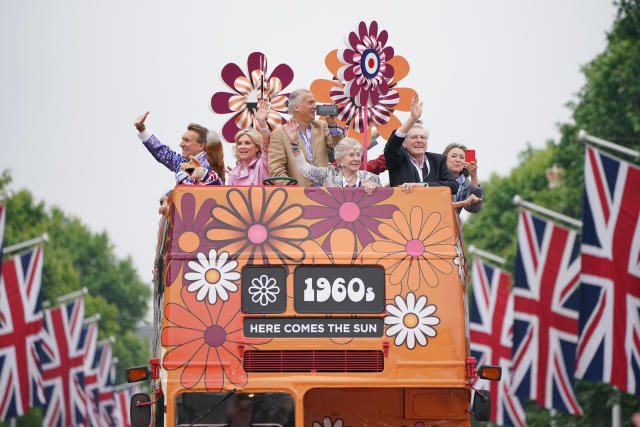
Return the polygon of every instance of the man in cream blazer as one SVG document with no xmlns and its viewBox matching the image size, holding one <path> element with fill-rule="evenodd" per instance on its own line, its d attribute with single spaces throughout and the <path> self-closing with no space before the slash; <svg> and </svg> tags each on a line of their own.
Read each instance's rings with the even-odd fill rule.
<svg viewBox="0 0 640 427">
<path fill-rule="evenodd" d="M 308 163 L 325 168 L 328 164 L 328 153 L 343 137 L 343 130 L 338 127 L 334 117 L 327 117 L 327 121 L 315 120 L 316 112 L 316 103 L 315 98 L 311 92 L 305 89 L 298 89 L 290 94 L 288 108 L 289 114 L 295 119 L 299 126 L 298 131 L 298 141 L 300 145 L 300 149 Z M 279 126 L 271 135 L 268 157 L 270 176 L 287 176 L 297 179 L 298 185 L 306 187 L 312 183 L 302 176 L 295 165 L 289 138 L 283 128 Z"/>
</svg>

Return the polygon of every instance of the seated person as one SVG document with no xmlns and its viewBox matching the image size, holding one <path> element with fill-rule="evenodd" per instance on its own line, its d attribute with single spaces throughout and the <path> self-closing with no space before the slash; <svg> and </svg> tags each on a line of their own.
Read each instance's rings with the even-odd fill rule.
<svg viewBox="0 0 640 427">
<path fill-rule="evenodd" d="M 251 398 L 246 395 L 238 394 L 231 397 L 226 407 L 226 414 L 230 422 L 229 427 L 250 427 L 253 414 L 253 402 Z"/>
<path fill-rule="evenodd" d="M 478 184 L 477 171 L 477 161 L 466 162 L 465 159 L 467 149 L 464 145 L 453 143 L 447 146 L 443 153 L 447 161 L 447 166 L 452 173 L 459 185 L 457 193 L 454 196 L 454 206 L 459 214 L 463 207 L 470 213 L 478 213 L 482 208 L 483 188 Z"/>
<path fill-rule="evenodd" d="M 334 147 L 334 153 L 338 166 L 330 165 L 326 167 L 313 166 L 306 161 L 300 150 L 300 145 L 297 141 L 297 125 L 294 119 L 283 126 L 289 137 L 292 154 L 296 166 L 300 174 L 313 183 L 328 187 L 363 187 L 366 193 L 370 194 L 380 186 L 379 177 L 371 172 L 360 170 L 363 148 L 359 142 L 352 138 L 344 138 Z"/>
<path fill-rule="evenodd" d="M 180 146 L 182 151 L 181 155 L 173 151 L 167 146 L 163 144 L 152 134 L 146 130 L 145 121 L 150 112 L 146 112 L 135 120 L 134 125 L 139 132 L 138 136 L 142 140 L 144 145 L 157 161 L 175 173 L 176 184 L 181 184 L 190 185 L 204 183 L 212 183 L 223 184 L 217 174 L 208 174 L 202 177 L 206 180 L 200 183 L 197 179 L 192 177 L 184 170 L 180 168 L 181 164 L 186 162 L 192 157 L 196 159 L 203 167 L 208 168 L 209 166 L 204 149 L 205 147 L 208 129 L 197 124 L 191 123 L 187 126 L 187 131 L 183 134 Z"/>
<path fill-rule="evenodd" d="M 447 167 L 445 156 L 435 153 L 427 152 L 427 146 L 428 134 L 419 121 L 422 111 L 422 102 L 418 103 L 418 98 L 415 94 L 412 100 L 409 119 L 398 129 L 393 132 L 386 144 L 384 152 L 391 186 L 401 186 L 404 191 L 409 192 L 416 186 L 448 186 L 453 194 L 457 192 L 458 184 Z"/>
</svg>

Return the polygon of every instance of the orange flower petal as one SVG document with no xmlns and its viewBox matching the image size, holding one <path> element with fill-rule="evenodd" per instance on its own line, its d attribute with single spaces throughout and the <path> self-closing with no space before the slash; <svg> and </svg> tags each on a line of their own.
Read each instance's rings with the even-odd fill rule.
<svg viewBox="0 0 640 427">
<path fill-rule="evenodd" d="M 432 241 L 431 235 L 439 224 L 440 224 L 441 216 L 438 212 L 431 212 L 427 218 L 419 234 L 418 239 L 426 243 Z M 435 240 L 433 243 L 437 243 Z"/>
<path fill-rule="evenodd" d="M 404 240 L 407 241 L 411 240 L 413 235 L 411 231 L 410 227 L 404 214 L 399 209 L 393 213 L 393 220 L 399 233 L 403 236 Z M 396 241 L 400 242 L 403 240 L 398 240 Z M 382 226 L 380 226 L 379 229 L 380 230 Z"/>
<path fill-rule="evenodd" d="M 162 329 L 161 337 L 161 341 L 162 345 L 167 346 L 177 346 L 182 345 L 194 340 L 203 338 L 204 334 L 202 330 L 196 330 L 179 327 L 166 327 Z"/>
<path fill-rule="evenodd" d="M 213 217 L 219 222 L 229 226 L 242 229 L 248 226 L 242 221 L 242 217 L 238 217 L 234 212 L 227 208 L 219 206 L 215 206 L 212 212 Z"/>
<path fill-rule="evenodd" d="M 399 230 L 397 228 L 385 223 L 379 225 L 378 232 L 387 239 L 397 244 L 404 246 L 411 239 L 409 235 L 405 235 Z"/>
<path fill-rule="evenodd" d="M 289 239 L 297 239 L 301 240 L 306 239 L 309 235 L 309 229 L 305 227 L 301 226 L 294 226 L 290 227 L 286 227 L 275 230 L 270 230 L 270 236 L 275 237 Z"/>
<path fill-rule="evenodd" d="M 223 365 L 225 374 L 231 383 L 240 387 L 246 385 L 248 378 L 246 371 L 243 368 L 241 360 L 237 356 L 233 349 L 228 348 L 236 345 L 235 344 L 228 343 L 218 348 L 218 353 Z"/>
<path fill-rule="evenodd" d="M 333 87 L 339 87 L 343 86 L 337 81 L 333 80 L 320 79 L 312 81 L 310 88 L 315 97 L 317 102 L 326 103 L 334 103 L 330 96 L 330 93 Z"/>
<path fill-rule="evenodd" d="M 435 245 L 439 245 L 448 244 L 452 246 L 456 243 L 455 242 L 451 228 L 447 227 L 443 227 L 434 231 L 428 236 L 424 242 L 427 246 Z"/>
<path fill-rule="evenodd" d="M 201 379 L 205 371 L 207 355 L 210 349 L 209 345 L 203 344 L 188 362 L 183 371 L 180 378 L 182 386 L 186 388 L 193 388 Z"/>
<path fill-rule="evenodd" d="M 382 240 L 380 241 L 374 241 L 372 244 L 372 250 L 378 253 L 397 253 L 401 256 L 406 256 L 406 242 L 402 243 L 397 242 L 393 241 Z"/>
<path fill-rule="evenodd" d="M 218 355 L 218 350 L 211 347 L 206 360 L 205 377 L 205 387 L 208 392 L 216 392 L 222 390 L 223 380 L 223 372 L 222 363 Z"/>
<path fill-rule="evenodd" d="M 278 213 L 278 215 L 274 216 L 270 224 L 269 223 L 269 228 L 273 228 L 289 224 L 299 219 L 302 214 L 302 207 L 298 205 L 292 205 L 283 210 Z"/>
<path fill-rule="evenodd" d="M 204 331 L 207 326 L 197 317 L 188 310 L 182 306 L 174 303 L 170 303 L 165 306 L 165 318 L 170 322 L 182 328 L 192 329 Z"/>
<path fill-rule="evenodd" d="M 455 246 L 448 244 L 441 244 L 435 245 L 426 245 L 425 250 L 427 255 L 436 256 L 441 258 L 448 257 L 454 257 L 456 254 L 456 250 Z"/>
<path fill-rule="evenodd" d="M 297 262 L 301 260 L 304 256 L 304 254 L 300 248 L 289 243 L 284 240 L 273 239 L 269 239 L 268 243 L 271 245 L 271 249 L 270 253 L 278 254 L 279 255 L 283 255 L 288 258 Z"/>
<path fill-rule="evenodd" d="M 305 257 L 304 264 L 326 264 L 331 262 L 330 258 L 326 254 L 318 243 L 312 240 L 305 240 L 301 245 L 301 249 L 305 252 Z"/>
<path fill-rule="evenodd" d="M 415 239 L 419 238 L 421 228 L 422 228 L 423 213 L 421 208 L 415 205 L 410 212 L 410 219 L 411 237 Z"/>
<path fill-rule="evenodd" d="M 397 284 L 401 282 L 406 274 L 410 264 L 411 257 L 408 256 L 402 259 L 391 273 L 389 280 L 391 284 Z"/>
<path fill-rule="evenodd" d="M 285 201 L 286 201 L 287 195 L 285 191 L 281 189 L 277 189 L 270 193 L 267 199 L 261 218 L 261 223 L 267 224 L 271 221 L 273 217 L 278 215 L 283 206 Z"/>
<path fill-rule="evenodd" d="M 420 270 L 424 280 L 428 287 L 436 287 L 439 283 L 439 279 L 436 273 L 432 267 L 428 262 L 424 261 L 420 263 Z"/>
<path fill-rule="evenodd" d="M 168 370 L 174 370 L 182 366 L 190 360 L 200 347 L 205 345 L 204 338 L 200 340 L 195 340 L 180 346 L 173 348 L 166 353 L 163 359 L 163 367 Z"/>
<path fill-rule="evenodd" d="M 439 273 L 444 274 L 450 274 L 454 271 L 452 261 L 449 259 L 433 258 L 429 258 L 428 261 L 434 270 L 436 270 L 436 275 L 439 271 Z"/>
<path fill-rule="evenodd" d="M 376 130 L 377 128 L 381 135 L 385 140 L 389 138 L 394 130 L 399 128 L 402 124 L 400 120 L 396 116 L 392 114 L 390 118 L 389 122 L 383 125 L 376 125 Z"/>
<path fill-rule="evenodd" d="M 220 248 L 219 252 L 228 252 L 231 254 L 235 254 L 240 252 L 244 250 L 245 247 L 249 245 L 249 242 L 245 239 L 241 239 L 241 240 L 234 242 L 224 246 L 224 247 Z M 211 233 L 215 230 L 211 230 L 209 232 Z"/>
<path fill-rule="evenodd" d="M 251 216 L 251 224 L 258 222 L 263 222 L 263 209 L 265 197 L 265 189 L 261 188 L 251 188 L 248 195 L 249 199 L 249 204 L 248 209 Z"/>
<path fill-rule="evenodd" d="M 214 228 L 207 231 L 206 235 L 209 240 L 216 242 L 222 242 L 230 240 L 242 239 L 246 239 L 246 230 L 233 230 L 217 228 Z"/>
<path fill-rule="evenodd" d="M 407 282 L 409 290 L 414 291 L 421 287 L 421 278 L 419 262 L 419 258 L 412 258 L 408 269 L 408 273 Z"/>
<path fill-rule="evenodd" d="M 333 76 L 337 76 L 339 70 L 344 64 L 338 58 L 338 48 L 329 52 L 325 58 L 325 62 L 327 69 L 331 72 Z"/>
<path fill-rule="evenodd" d="M 408 61 L 404 57 L 400 56 L 395 56 L 387 62 L 393 66 L 394 70 L 394 78 L 391 85 L 395 84 L 402 79 L 408 75 L 410 68 Z"/>
<path fill-rule="evenodd" d="M 357 242 L 354 233 L 346 229 L 336 229 L 329 235 L 330 250 L 335 263 L 337 259 L 350 261 L 353 257 L 353 255 L 357 250 Z"/>
</svg>

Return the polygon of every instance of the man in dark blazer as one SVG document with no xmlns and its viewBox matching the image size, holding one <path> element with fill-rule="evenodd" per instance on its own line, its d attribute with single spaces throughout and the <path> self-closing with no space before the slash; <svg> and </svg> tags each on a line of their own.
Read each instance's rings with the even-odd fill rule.
<svg viewBox="0 0 640 427">
<path fill-rule="evenodd" d="M 435 153 L 427 152 L 427 142 L 428 136 L 426 131 L 419 122 L 422 111 L 423 102 L 418 102 L 417 94 L 412 99 L 409 119 L 389 137 L 385 147 L 384 153 L 389 174 L 391 186 L 401 186 L 405 191 L 410 192 L 414 186 L 448 186 L 451 190 L 452 194 L 456 194 L 458 187 L 457 182 L 447 167 L 445 156 Z"/>
</svg>

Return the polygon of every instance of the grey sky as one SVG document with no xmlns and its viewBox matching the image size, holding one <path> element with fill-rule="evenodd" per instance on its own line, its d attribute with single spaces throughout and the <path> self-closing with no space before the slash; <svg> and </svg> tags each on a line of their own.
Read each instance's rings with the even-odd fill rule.
<svg viewBox="0 0 640 427">
<path fill-rule="evenodd" d="M 481 181 L 494 172 L 503 175 L 517 164 L 517 155 L 528 143 L 540 148 L 547 139 L 558 137 L 556 123 L 570 120 L 570 111 L 564 106 L 585 83 L 580 68 L 604 49 L 616 8 L 607 0 L 469 1 L 317 2 L 126 1 L 64 0 L 56 1 L 0 1 L 0 82 L 3 91 L 0 100 L 0 170 L 12 168 L 15 189 L 28 188 L 36 198 L 78 217 L 94 231 L 107 230 L 120 256 L 131 254 L 143 279 L 150 282 L 158 220 L 158 197 L 174 185 L 173 174 L 155 162 L 138 140 L 132 123 L 139 114 L 149 109 L 148 129 L 175 149 L 187 123 L 192 121 L 219 130 L 230 116 L 215 116 L 208 107 L 212 93 L 227 90 L 219 75 L 225 63 L 234 61 L 245 71 L 247 55 L 256 50 L 266 53 L 271 71 L 277 64 L 288 63 L 296 76 L 287 91 L 308 86 L 316 78 L 330 78 L 323 59 L 330 50 L 344 48 L 344 36 L 361 21 L 377 20 L 389 33 L 389 45 L 408 60 L 412 70 L 399 86 L 417 89 L 425 103 L 423 118 L 431 131 L 428 149 L 439 152 L 453 140 L 476 149 Z M 402 121 L 407 113 L 397 113 Z"/>
</svg>

